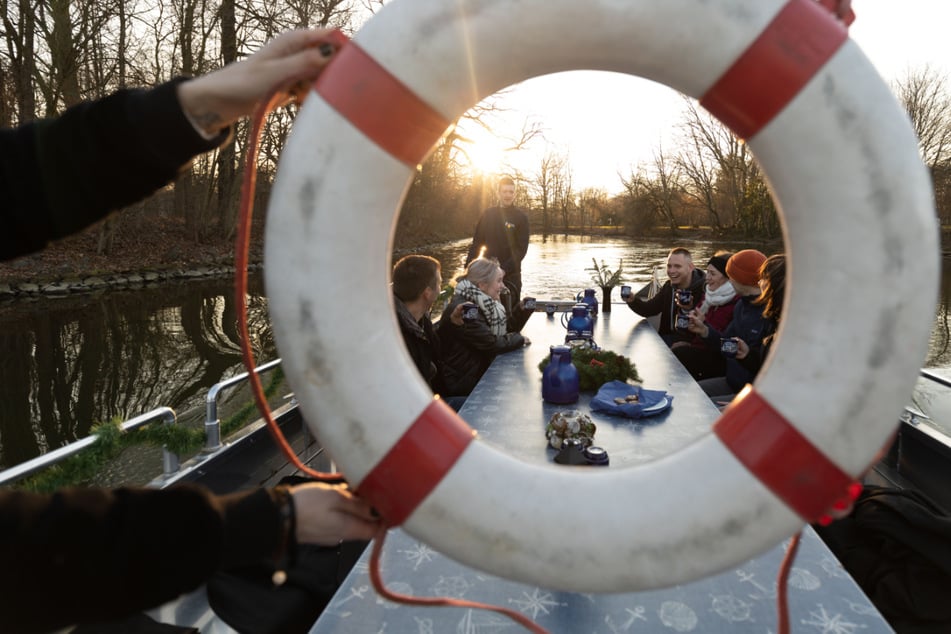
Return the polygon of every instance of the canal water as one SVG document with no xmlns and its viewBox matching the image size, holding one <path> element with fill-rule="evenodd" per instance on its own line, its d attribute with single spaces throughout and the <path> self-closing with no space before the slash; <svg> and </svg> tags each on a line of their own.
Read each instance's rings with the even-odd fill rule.
<svg viewBox="0 0 951 634">
<path fill-rule="evenodd" d="M 87 435 L 95 422 L 118 418 L 124 420 L 163 405 L 173 407 L 186 424 L 200 425 L 204 411 L 204 396 L 210 386 L 243 371 L 230 279 L 217 279 L 101 293 L 0 304 L 0 467 L 8 467 Z M 625 281 L 636 288 L 650 280 L 653 268 L 663 265 L 670 243 L 617 237 L 534 237 L 523 265 L 523 294 L 543 299 L 569 299 L 592 284 L 590 267 L 602 261 L 613 271 L 621 264 Z M 252 278 L 249 317 L 253 349 L 260 364 L 277 356 L 259 275 Z M 942 371 L 951 368 L 950 331 L 948 316 L 950 266 L 946 260 L 941 293 L 927 366 Z M 462 271 L 469 241 L 457 241 L 417 250 L 440 260 L 446 280 Z M 677 241 L 694 253 L 695 261 L 702 267 L 716 249 L 745 249 L 745 244 L 702 241 Z M 780 245 L 760 248 L 771 253 L 782 250 Z M 621 302 L 615 291 L 614 303 Z"/>
</svg>

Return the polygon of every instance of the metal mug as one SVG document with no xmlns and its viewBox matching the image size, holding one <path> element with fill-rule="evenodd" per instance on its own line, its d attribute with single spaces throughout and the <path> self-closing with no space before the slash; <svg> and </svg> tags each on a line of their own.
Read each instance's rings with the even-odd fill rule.
<svg viewBox="0 0 951 634">
<path fill-rule="evenodd" d="M 738 343 L 734 339 L 728 338 L 721 338 L 721 351 L 724 356 L 731 358 L 735 358 L 738 351 Z"/>
<path fill-rule="evenodd" d="M 472 322 L 478 319 L 479 313 L 479 309 L 476 304 L 471 302 L 466 302 L 463 306 L 462 318 L 464 322 Z"/>
<path fill-rule="evenodd" d="M 692 291 L 689 289 L 676 289 L 676 300 L 680 305 L 689 306 L 692 301 Z"/>
</svg>

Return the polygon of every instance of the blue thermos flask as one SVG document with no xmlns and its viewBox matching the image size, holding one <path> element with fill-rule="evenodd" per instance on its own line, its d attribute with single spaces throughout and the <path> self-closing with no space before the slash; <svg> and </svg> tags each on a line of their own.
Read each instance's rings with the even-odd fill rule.
<svg viewBox="0 0 951 634">
<path fill-rule="evenodd" d="M 567 346 L 550 346 L 550 362 L 543 371 L 542 380 L 542 396 L 545 401 L 557 404 L 565 404 L 577 402 L 579 395 L 579 373 L 572 363 L 571 356 L 571 348 Z"/>
<path fill-rule="evenodd" d="M 595 289 L 591 288 L 583 290 L 583 296 L 579 296 L 576 300 L 580 303 L 583 303 L 589 307 L 589 312 L 592 318 L 597 317 L 599 308 L 599 304 L 595 294 Z"/>
<path fill-rule="evenodd" d="M 577 342 L 590 342 L 593 338 L 593 320 L 589 313 L 589 304 L 580 303 L 575 305 L 572 309 L 571 317 L 567 321 L 566 325 L 567 333 L 565 339 L 566 343 Z"/>
</svg>

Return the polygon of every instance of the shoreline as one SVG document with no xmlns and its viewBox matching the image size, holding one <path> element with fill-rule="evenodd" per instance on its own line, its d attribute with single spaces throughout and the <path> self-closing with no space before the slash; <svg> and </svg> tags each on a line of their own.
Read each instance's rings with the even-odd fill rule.
<svg viewBox="0 0 951 634">
<path fill-rule="evenodd" d="M 134 238 L 108 255 L 95 256 L 95 236 L 89 232 L 52 244 L 45 250 L 8 261 L 0 261 L 0 304 L 29 298 L 65 296 L 107 290 L 118 290 L 182 280 L 232 277 L 235 271 L 233 245 L 224 240 L 206 244 L 196 244 L 186 239 L 166 222 L 163 231 L 137 231 Z M 713 240 L 753 244 L 774 244 L 778 239 L 753 240 L 736 235 L 718 233 L 709 228 L 684 227 L 673 236 L 665 227 L 638 237 L 649 240 Z M 432 232 L 411 237 L 397 231 L 392 252 L 396 257 L 419 250 L 469 238 Z M 567 235 L 584 235 L 594 237 L 632 237 L 620 227 L 595 227 L 582 232 L 570 229 Z M 249 272 L 263 269 L 263 247 L 259 241 L 251 247 Z M 941 231 L 942 257 L 951 257 L 951 234 Z M 566 234 L 560 231 L 547 234 L 552 237 Z"/>
<path fill-rule="evenodd" d="M 235 271 L 234 266 L 217 266 L 210 265 L 167 270 L 80 276 L 44 281 L 0 282 L 0 304 L 41 297 L 55 297 L 88 293 L 107 290 L 119 290 L 139 288 L 175 281 L 232 277 Z M 248 267 L 249 273 L 263 269 L 263 263 L 251 263 Z"/>
</svg>

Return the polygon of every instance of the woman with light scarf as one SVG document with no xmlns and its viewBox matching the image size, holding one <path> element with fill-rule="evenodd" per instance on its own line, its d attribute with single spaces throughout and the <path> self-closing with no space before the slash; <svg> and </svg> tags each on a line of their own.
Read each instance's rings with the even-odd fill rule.
<svg viewBox="0 0 951 634">
<path fill-rule="evenodd" d="M 704 298 L 698 309 L 704 316 L 704 322 L 716 330 L 722 332 L 732 319 L 734 309 L 738 298 L 735 289 L 726 274 L 726 265 L 731 253 L 719 251 L 709 260 L 706 270 L 706 276 Z M 710 350 L 698 336 L 691 341 L 673 345 L 673 352 L 696 380 L 725 375 L 725 359 L 719 351 Z"/>
<path fill-rule="evenodd" d="M 530 340 L 517 332 L 532 313 L 523 309 L 520 302 L 509 316 L 500 300 L 503 283 L 504 273 L 497 260 L 480 257 L 470 263 L 464 274 L 457 281 L 453 299 L 444 311 L 437 328 L 443 350 L 445 392 L 447 396 L 468 396 L 497 354 L 514 350 L 530 344 Z M 472 303 L 478 308 L 476 319 L 467 320 L 459 327 L 447 317 L 462 303 Z"/>
</svg>

